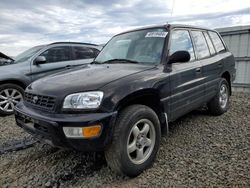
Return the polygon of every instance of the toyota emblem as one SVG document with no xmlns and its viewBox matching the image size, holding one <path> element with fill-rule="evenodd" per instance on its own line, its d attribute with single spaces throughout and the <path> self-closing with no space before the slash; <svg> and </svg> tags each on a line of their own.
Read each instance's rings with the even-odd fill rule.
<svg viewBox="0 0 250 188">
<path fill-rule="evenodd" d="M 38 100 L 38 97 L 36 96 L 34 96 L 32 100 L 34 104 L 36 104 Z"/>
</svg>

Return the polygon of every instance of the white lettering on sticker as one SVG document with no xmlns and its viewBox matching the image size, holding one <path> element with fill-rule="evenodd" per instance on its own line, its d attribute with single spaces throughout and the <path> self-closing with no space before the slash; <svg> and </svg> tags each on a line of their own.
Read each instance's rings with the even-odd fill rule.
<svg viewBox="0 0 250 188">
<path fill-rule="evenodd" d="M 168 32 L 148 32 L 145 37 L 145 38 L 150 37 L 158 37 L 165 38 L 167 36 Z"/>
</svg>

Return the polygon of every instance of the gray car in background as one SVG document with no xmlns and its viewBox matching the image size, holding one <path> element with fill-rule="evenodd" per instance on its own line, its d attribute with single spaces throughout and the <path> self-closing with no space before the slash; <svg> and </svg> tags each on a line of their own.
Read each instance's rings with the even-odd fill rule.
<svg viewBox="0 0 250 188">
<path fill-rule="evenodd" d="M 27 50 L 16 57 L 14 61 L 4 64 L 0 64 L 0 115 L 8 115 L 13 113 L 14 107 L 17 103 L 21 101 L 23 97 L 24 89 L 33 81 L 51 74 L 67 69 L 85 64 L 91 63 L 98 54 L 102 47 L 94 44 L 84 43 L 63 42 L 59 42 L 46 45 L 37 46 Z"/>
</svg>

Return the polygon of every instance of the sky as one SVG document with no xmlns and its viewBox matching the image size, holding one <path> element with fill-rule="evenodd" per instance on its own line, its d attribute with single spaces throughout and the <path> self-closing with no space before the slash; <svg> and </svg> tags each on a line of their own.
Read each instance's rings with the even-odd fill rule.
<svg viewBox="0 0 250 188">
<path fill-rule="evenodd" d="M 1 0 L 0 5 L 0 51 L 10 56 L 14 56 L 29 48 L 37 45 L 60 41 L 90 42 L 91 43 L 101 44 L 105 43 L 114 35 L 127 30 L 147 25 L 151 25 L 169 23 L 189 24 L 214 28 L 243 25 L 250 25 L 250 0 L 170 0 Z"/>
</svg>

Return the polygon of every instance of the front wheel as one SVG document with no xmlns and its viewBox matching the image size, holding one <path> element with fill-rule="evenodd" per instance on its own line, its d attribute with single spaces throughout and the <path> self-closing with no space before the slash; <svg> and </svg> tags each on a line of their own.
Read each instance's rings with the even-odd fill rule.
<svg viewBox="0 0 250 188">
<path fill-rule="evenodd" d="M 146 106 L 142 105 L 133 105 L 128 107 L 120 113 L 116 123 L 111 146 L 105 151 L 106 160 L 109 166 L 115 171 L 120 174 L 126 175 L 132 177 L 139 175 L 144 170 L 148 168 L 152 165 L 157 153 L 159 147 L 161 134 L 160 125 L 159 120 L 155 112 L 150 108 Z"/>
<path fill-rule="evenodd" d="M 4 84 L 0 86 L 0 114 L 3 115 L 8 115 L 13 114 L 15 105 L 23 99 L 23 95 L 24 91 L 20 86 L 13 84 Z"/>
<path fill-rule="evenodd" d="M 218 91 L 216 95 L 208 104 L 208 108 L 211 114 L 214 115 L 220 115 L 224 113 L 228 110 L 229 104 L 229 99 L 230 91 L 229 84 L 226 79 L 222 78 L 220 82 Z"/>
</svg>

